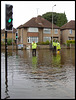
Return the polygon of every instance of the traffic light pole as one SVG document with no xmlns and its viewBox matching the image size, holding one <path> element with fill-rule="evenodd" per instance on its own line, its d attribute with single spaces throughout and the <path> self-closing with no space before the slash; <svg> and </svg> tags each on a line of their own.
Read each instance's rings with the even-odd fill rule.
<svg viewBox="0 0 76 100">
<path fill-rule="evenodd" d="M 5 77 L 7 77 L 7 31 L 5 31 Z"/>
<path fill-rule="evenodd" d="M 13 13 L 13 6 L 11 5 L 6 4 L 5 7 L 5 77 L 7 82 L 7 77 L 6 79 L 7 75 L 7 31 L 12 31 L 13 23 L 12 25 L 13 19 L 13 15 L 12 17 Z"/>
<path fill-rule="evenodd" d="M 6 4 L 5 7 L 5 77 L 7 77 L 7 31 L 12 31 L 13 23 L 12 24 L 13 20 L 13 15 L 12 17 L 13 13 L 13 6 L 11 5 Z"/>
<path fill-rule="evenodd" d="M 18 48 L 17 43 L 18 33 L 16 31 L 16 51 Z"/>
<path fill-rule="evenodd" d="M 18 49 L 17 44 L 17 37 L 16 40 L 16 51 Z"/>
<path fill-rule="evenodd" d="M 13 30 L 12 32 L 12 53 L 13 51 Z"/>
</svg>

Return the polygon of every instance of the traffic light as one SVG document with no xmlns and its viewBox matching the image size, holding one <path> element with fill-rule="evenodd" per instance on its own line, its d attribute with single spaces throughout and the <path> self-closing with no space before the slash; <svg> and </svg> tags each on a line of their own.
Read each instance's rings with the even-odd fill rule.
<svg viewBox="0 0 76 100">
<path fill-rule="evenodd" d="M 6 4 L 6 8 L 5 17 L 6 17 L 5 22 L 6 20 L 5 25 L 5 30 L 8 31 L 12 31 L 13 25 L 13 6 L 11 5 Z"/>
</svg>

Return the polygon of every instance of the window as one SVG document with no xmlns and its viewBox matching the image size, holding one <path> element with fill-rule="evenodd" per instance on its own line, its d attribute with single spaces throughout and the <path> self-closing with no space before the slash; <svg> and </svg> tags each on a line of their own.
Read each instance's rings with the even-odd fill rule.
<svg viewBox="0 0 76 100">
<path fill-rule="evenodd" d="M 72 39 L 75 40 L 75 37 Z"/>
<path fill-rule="evenodd" d="M 28 28 L 28 32 L 38 32 L 38 28 L 30 28 L 32 27 Z"/>
<path fill-rule="evenodd" d="M 72 29 L 71 30 L 70 28 L 69 33 L 72 34 Z"/>
<path fill-rule="evenodd" d="M 58 37 L 53 37 L 53 39 L 58 40 Z"/>
<path fill-rule="evenodd" d="M 73 39 L 69 37 L 68 40 L 72 40 Z"/>
<path fill-rule="evenodd" d="M 4 36 L 4 34 L 1 35 Z"/>
<path fill-rule="evenodd" d="M 2 39 L 3 43 L 5 40 L 6 39 Z"/>
<path fill-rule="evenodd" d="M 28 41 L 27 39 L 28 43 L 32 43 L 34 40 L 37 44 L 38 41 L 38 37 L 28 37 Z"/>
<path fill-rule="evenodd" d="M 43 33 L 50 34 L 51 33 L 51 29 L 45 28 L 43 29 Z"/>
<path fill-rule="evenodd" d="M 47 40 L 51 41 L 51 37 L 44 37 L 43 40 L 45 43 Z"/>
<path fill-rule="evenodd" d="M 58 29 L 54 29 L 54 33 L 57 34 L 58 34 Z"/>
</svg>

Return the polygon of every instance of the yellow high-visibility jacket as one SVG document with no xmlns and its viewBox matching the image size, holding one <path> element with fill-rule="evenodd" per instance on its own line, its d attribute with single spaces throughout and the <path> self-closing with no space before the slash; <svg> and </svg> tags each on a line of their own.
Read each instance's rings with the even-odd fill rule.
<svg viewBox="0 0 76 100">
<path fill-rule="evenodd" d="M 53 46 L 56 46 L 56 42 L 53 42 Z"/>
<path fill-rule="evenodd" d="M 37 48 L 37 44 L 36 43 L 32 43 L 32 49 L 36 49 Z"/>
<path fill-rule="evenodd" d="M 58 43 L 56 44 L 57 50 L 60 49 L 61 49 L 60 44 L 61 43 Z"/>
</svg>

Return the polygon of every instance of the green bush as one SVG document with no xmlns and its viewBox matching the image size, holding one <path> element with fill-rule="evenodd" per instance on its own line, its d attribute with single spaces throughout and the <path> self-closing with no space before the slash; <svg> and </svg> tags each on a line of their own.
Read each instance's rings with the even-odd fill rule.
<svg viewBox="0 0 76 100">
<path fill-rule="evenodd" d="M 67 40 L 66 43 L 68 44 L 73 43 L 71 44 L 75 44 L 75 40 Z"/>
<path fill-rule="evenodd" d="M 71 42 L 75 44 L 75 40 L 71 40 L 73 41 Z"/>
<path fill-rule="evenodd" d="M 64 42 L 63 45 L 66 46 L 68 44 Z"/>
<path fill-rule="evenodd" d="M 47 45 L 49 45 L 49 41 L 48 40 L 44 43 Z"/>
<path fill-rule="evenodd" d="M 56 42 L 59 42 L 57 39 Z"/>
<path fill-rule="evenodd" d="M 41 42 L 38 42 L 37 45 L 41 45 Z"/>
<path fill-rule="evenodd" d="M 45 45 L 45 42 L 41 42 L 42 45 Z"/>
<path fill-rule="evenodd" d="M 7 39 L 7 45 L 12 45 L 12 39 Z M 13 42 L 14 44 L 14 39 Z"/>
<path fill-rule="evenodd" d="M 48 40 L 45 42 L 38 42 L 37 45 L 49 45 L 50 42 Z"/>
<path fill-rule="evenodd" d="M 67 43 L 67 46 L 70 46 L 70 43 Z"/>
</svg>

